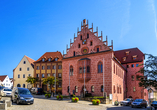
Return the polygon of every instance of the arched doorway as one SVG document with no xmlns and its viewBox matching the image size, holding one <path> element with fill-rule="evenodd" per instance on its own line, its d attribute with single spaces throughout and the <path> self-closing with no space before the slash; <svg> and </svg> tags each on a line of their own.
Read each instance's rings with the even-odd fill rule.
<svg viewBox="0 0 157 110">
<path fill-rule="evenodd" d="M 87 94 L 84 92 L 88 91 L 86 89 L 86 85 L 84 90 L 84 86 L 83 84 L 81 91 L 81 96 L 84 97 L 85 96 L 84 93 Z"/>
<path fill-rule="evenodd" d="M 21 85 L 19 84 L 17 84 L 17 87 L 21 87 Z"/>
</svg>

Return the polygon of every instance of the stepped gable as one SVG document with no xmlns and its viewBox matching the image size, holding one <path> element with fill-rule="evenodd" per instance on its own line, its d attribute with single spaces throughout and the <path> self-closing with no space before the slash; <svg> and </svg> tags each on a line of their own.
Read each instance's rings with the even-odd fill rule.
<svg viewBox="0 0 157 110">
<path fill-rule="evenodd" d="M 3 82 L 4 80 L 7 76 L 8 75 L 2 75 L 4 76 L 0 76 L 0 81 Z"/>
<path fill-rule="evenodd" d="M 58 58 L 58 61 L 61 61 L 63 57 L 61 53 L 62 52 L 57 52 L 59 51 L 55 52 L 47 52 L 43 55 L 36 61 L 33 63 L 42 61 L 43 58 L 45 58 L 45 62 L 46 60 L 47 62 L 50 57 L 53 61 L 55 58 Z"/>
<path fill-rule="evenodd" d="M 95 33 L 94 31 L 93 33 L 93 23 L 91 28 L 88 27 L 88 19 L 87 22 L 86 24 L 86 19 L 83 20 L 83 25 L 81 22 L 81 30 L 80 32 L 78 27 L 77 33 L 77 37 L 76 38 L 74 33 L 74 38 L 73 43 L 70 38 L 70 46 L 69 48 L 67 44 L 66 53 L 65 55 L 63 50 L 63 58 L 73 57 L 74 56 L 78 56 L 86 54 L 97 53 L 97 48 L 99 48 L 99 52 L 110 50 L 113 50 L 113 41 L 111 42 L 111 46 L 108 46 L 107 35 L 106 37 L 106 41 L 103 41 L 103 37 L 102 32 L 101 30 L 101 36 L 98 36 L 98 26 Z"/>
<path fill-rule="evenodd" d="M 114 53 L 115 57 L 123 64 L 130 63 L 139 62 L 143 61 L 144 57 L 144 54 L 137 48 L 130 48 L 132 49 L 127 49 L 116 51 Z"/>
</svg>

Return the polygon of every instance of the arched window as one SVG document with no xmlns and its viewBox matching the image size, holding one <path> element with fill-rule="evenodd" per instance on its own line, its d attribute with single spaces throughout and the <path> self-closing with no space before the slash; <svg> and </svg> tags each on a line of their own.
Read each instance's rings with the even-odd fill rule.
<svg viewBox="0 0 157 110">
<path fill-rule="evenodd" d="M 78 90 L 78 87 L 76 85 L 75 87 L 75 91 L 77 94 Z"/>
<path fill-rule="evenodd" d="M 82 34 L 80 37 L 80 40 L 82 40 Z"/>
<path fill-rule="evenodd" d="M 73 53 L 73 56 L 75 56 L 75 50 Z"/>
<path fill-rule="evenodd" d="M 87 38 L 89 38 L 89 34 L 87 32 Z"/>
<path fill-rule="evenodd" d="M 91 92 L 94 92 L 94 86 L 91 86 Z"/>
<path fill-rule="evenodd" d="M 90 66 L 87 66 L 87 73 L 90 73 Z"/>
<path fill-rule="evenodd" d="M 113 88 L 113 92 L 116 93 L 115 86 L 114 84 Z"/>
<path fill-rule="evenodd" d="M 19 84 L 17 84 L 17 87 L 21 87 L 21 85 Z"/>
<path fill-rule="evenodd" d="M 101 92 L 103 92 L 104 91 L 103 84 L 101 87 Z"/>
<path fill-rule="evenodd" d="M 99 62 L 98 65 L 98 73 L 102 73 L 103 71 L 103 66 L 102 62 Z"/>
<path fill-rule="evenodd" d="M 23 84 L 23 88 L 25 88 L 25 84 Z"/>
<path fill-rule="evenodd" d="M 70 76 L 74 75 L 73 74 L 73 66 L 70 66 Z"/>
<path fill-rule="evenodd" d="M 69 92 L 70 89 L 68 85 L 67 90 L 68 94 L 70 91 Z"/>
</svg>

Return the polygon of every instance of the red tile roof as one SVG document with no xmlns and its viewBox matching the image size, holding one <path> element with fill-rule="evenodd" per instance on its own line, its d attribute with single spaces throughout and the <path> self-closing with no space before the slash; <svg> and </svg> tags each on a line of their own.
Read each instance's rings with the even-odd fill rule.
<svg viewBox="0 0 157 110">
<path fill-rule="evenodd" d="M 32 66 L 34 69 L 34 65 L 33 62 L 36 61 L 32 59 L 25 55 L 25 56 L 29 62 Z M 13 71 L 14 71 L 14 70 L 13 69 Z"/>
<path fill-rule="evenodd" d="M 2 75 L 4 76 L 0 76 L 0 81 L 3 82 L 4 80 L 7 76 L 8 75 Z"/>
<path fill-rule="evenodd" d="M 37 61 L 34 62 L 37 62 L 42 61 L 42 58 L 46 58 L 44 59 L 48 60 L 48 58 L 52 58 L 52 60 L 56 58 L 58 58 L 58 61 L 61 61 L 63 57 L 61 53 L 62 52 L 46 52 L 45 54 L 40 57 Z"/>
<path fill-rule="evenodd" d="M 123 64 L 128 63 L 140 62 L 144 60 L 144 54 L 137 48 L 130 48 L 132 49 L 127 49 L 116 51 L 114 51 L 114 54 L 117 59 Z M 135 60 L 134 58 L 133 60 L 133 56 L 134 56 L 137 55 Z M 123 62 L 123 58 L 125 58 L 126 56 L 126 60 L 124 61 Z M 126 54 L 126 52 L 128 52 L 129 50 L 129 55 Z"/>
</svg>

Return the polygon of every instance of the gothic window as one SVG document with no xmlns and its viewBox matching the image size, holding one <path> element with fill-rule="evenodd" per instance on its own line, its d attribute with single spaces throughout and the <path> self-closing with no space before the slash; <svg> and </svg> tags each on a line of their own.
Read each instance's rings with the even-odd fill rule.
<svg viewBox="0 0 157 110">
<path fill-rule="evenodd" d="M 70 66 L 70 76 L 73 76 L 73 66 Z"/>
<path fill-rule="evenodd" d="M 102 84 L 101 88 L 101 92 L 105 91 L 102 89 L 104 89 Z"/>
<path fill-rule="evenodd" d="M 82 67 L 79 68 L 79 73 L 82 73 Z"/>
<path fill-rule="evenodd" d="M 69 94 L 70 90 L 69 85 L 67 88 L 67 91 Z"/>
<path fill-rule="evenodd" d="M 94 86 L 91 86 L 91 91 L 94 92 Z"/>
<path fill-rule="evenodd" d="M 102 62 L 99 62 L 98 65 L 98 73 L 102 73 L 103 71 L 103 67 Z"/>
<path fill-rule="evenodd" d="M 78 87 L 76 85 L 75 87 L 75 91 L 77 94 L 78 90 Z"/>
<path fill-rule="evenodd" d="M 87 66 L 87 73 L 90 73 L 90 66 Z"/>
</svg>

